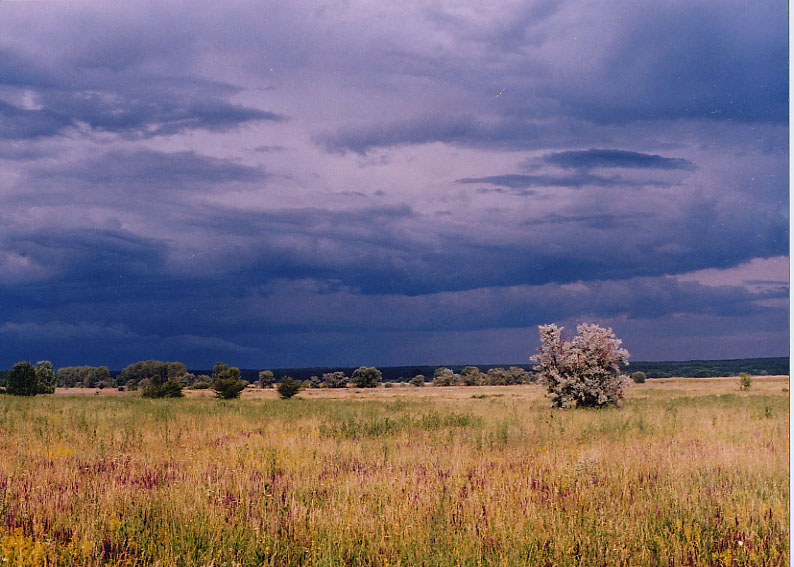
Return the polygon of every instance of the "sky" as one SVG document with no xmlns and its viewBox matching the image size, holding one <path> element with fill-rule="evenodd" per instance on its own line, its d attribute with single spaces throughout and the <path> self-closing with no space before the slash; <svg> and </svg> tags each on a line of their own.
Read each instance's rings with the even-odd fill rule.
<svg viewBox="0 0 794 567">
<path fill-rule="evenodd" d="M 555 322 L 571 332 L 584 321 L 612 328 L 636 361 L 786 356 L 789 349 L 788 3 L 730 1 L 416 1 L 131 2 L 2 0 L 0 4 L 0 368 L 22 360 L 51 360 L 56 367 L 89 363 L 119 369 L 140 359 L 180 360 L 197 369 L 221 360 L 244 368 L 371 365 L 527 363 L 538 345 L 537 325 Z"/>
</svg>

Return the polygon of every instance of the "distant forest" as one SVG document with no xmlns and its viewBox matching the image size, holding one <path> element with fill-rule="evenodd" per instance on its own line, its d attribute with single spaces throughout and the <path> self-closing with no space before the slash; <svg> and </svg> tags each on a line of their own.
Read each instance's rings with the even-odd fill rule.
<svg viewBox="0 0 794 567">
<path fill-rule="evenodd" d="M 789 371 L 789 357 L 776 357 L 774 358 L 760 358 L 717 360 L 643 362 L 633 362 L 625 369 L 627 373 L 641 371 L 645 373 L 647 378 L 689 377 L 720 377 L 737 376 L 741 371 L 754 375 L 787 375 Z M 403 366 L 379 367 L 384 381 L 397 382 L 408 381 L 413 377 L 420 374 L 432 379 L 437 365 L 431 366 Z M 277 380 L 286 375 L 299 380 L 307 380 L 314 376 L 321 376 L 327 372 L 341 371 L 350 376 L 356 367 L 314 367 L 310 368 L 271 368 Z M 532 364 L 506 365 L 478 365 L 479 370 L 485 373 L 492 368 L 515 366 L 531 372 Z M 250 382 L 258 381 L 258 369 L 241 369 L 241 377 Z M 466 365 L 444 365 L 456 373 L 460 373 Z M 211 374 L 211 370 L 190 370 L 196 375 Z"/>
</svg>

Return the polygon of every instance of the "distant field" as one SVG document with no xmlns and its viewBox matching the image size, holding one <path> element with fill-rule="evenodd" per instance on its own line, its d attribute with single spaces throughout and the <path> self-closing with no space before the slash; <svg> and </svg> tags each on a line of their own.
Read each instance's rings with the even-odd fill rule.
<svg viewBox="0 0 794 567">
<path fill-rule="evenodd" d="M 0 560 L 3 565 L 223 566 L 300 565 L 436 566 L 525 565 L 641 566 L 648 565 L 789 565 L 789 385 L 787 377 L 756 377 L 749 392 L 739 392 L 737 379 L 660 379 L 632 385 L 623 408 L 602 410 L 550 410 L 540 386 L 385 388 L 370 390 L 307 390 L 291 401 L 280 401 L 273 390 L 247 390 L 242 400 L 220 402 L 208 391 L 189 392 L 186 400 L 146 400 L 131 392 L 76 390 L 28 399 L 0 396 Z"/>
</svg>

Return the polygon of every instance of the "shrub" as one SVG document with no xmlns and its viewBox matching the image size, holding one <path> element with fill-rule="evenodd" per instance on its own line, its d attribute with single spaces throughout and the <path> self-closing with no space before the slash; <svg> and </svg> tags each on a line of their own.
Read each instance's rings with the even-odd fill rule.
<svg viewBox="0 0 794 567">
<path fill-rule="evenodd" d="M 594 324 L 582 324 L 577 327 L 578 334 L 572 340 L 564 340 L 561 335 L 562 328 L 552 324 L 539 326 L 541 344 L 536 355 L 532 357 L 540 381 L 547 386 L 549 396 L 554 407 L 573 407 L 577 406 L 596 407 L 620 403 L 629 378 L 620 373 L 620 365 L 625 363 L 630 354 L 620 346 L 622 341 L 616 338 L 611 329 L 606 329 Z"/>
<path fill-rule="evenodd" d="M 461 384 L 465 386 L 471 386 L 480 385 L 485 382 L 485 377 L 476 366 L 466 366 L 461 370 L 460 379 Z"/>
<path fill-rule="evenodd" d="M 434 378 L 433 382 L 434 386 L 452 386 L 459 380 L 460 376 L 454 373 L 451 369 L 444 367 L 439 367 L 434 372 Z"/>
<path fill-rule="evenodd" d="M 163 383 L 157 380 L 153 379 L 143 388 L 142 397 L 149 398 L 170 398 L 183 397 L 182 384 L 177 380 L 168 380 Z"/>
<path fill-rule="evenodd" d="M 174 398 L 177 397 L 183 397 L 183 386 L 181 381 L 175 380 L 168 380 L 163 384 L 161 388 L 162 392 L 162 397 Z"/>
<path fill-rule="evenodd" d="M 274 380 L 274 373 L 270 370 L 263 370 L 258 373 L 259 382 L 260 388 L 269 388 L 273 386 Z"/>
<path fill-rule="evenodd" d="M 186 372 L 177 378 L 179 382 L 184 386 L 182 387 L 187 387 L 193 384 L 196 380 L 196 376 L 190 372 Z"/>
<path fill-rule="evenodd" d="M 36 395 L 38 382 L 34 366 L 30 363 L 26 361 L 20 361 L 13 366 L 7 376 L 6 393 L 13 395 L 24 396 L 32 396 Z"/>
<path fill-rule="evenodd" d="M 36 394 L 51 394 L 55 392 L 56 382 L 56 376 L 51 361 L 38 361 L 35 367 L 35 372 L 37 381 Z"/>
<path fill-rule="evenodd" d="M 373 388 L 378 386 L 382 379 L 382 374 L 376 367 L 364 367 L 362 366 L 354 371 L 351 377 L 351 383 L 354 387 L 361 388 Z"/>
<path fill-rule="evenodd" d="M 421 374 L 419 374 L 415 376 L 409 381 L 410 384 L 414 386 L 421 387 L 425 385 L 425 376 Z"/>
<path fill-rule="evenodd" d="M 752 379 L 750 374 L 745 372 L 740 372 L 739 377 L 740 391 L 748 391 L 752 384 Z"/>
<path fill-rule="evenodd" d="M 345 388 L 347 385 L 349 380 L 347 376 L 341 371 L 334 371 L 336 372 L 324 373 L 322 377 L 322 387 L 329 388 Z"/>
<path fill-rule="evenodd" d="M 288 399 L 296 395 L 302 389 L 302 382 L 291 378 L 292 377 L 283 377 L 282 380 L 277 387 L 277 392 L 282 399 Z"/>
<path fill-rule="evenodd" d="M 646 381 L 646 376 L 644 372 L 639 371 L 631 374 L 631 379 L 636 383 L 645 383 Z"/>
<path fill-rule="evenodd" d="M 217 398 L 224 399 L 232 399 L 239 398 L 241 393 L 245 388 L 247 383 L 240 378 L 240 370 L 236 367 L 230 367 L 222 363 L 216 363 L 213 372 L 214 383 L 213 386 Z"/>
</svg>

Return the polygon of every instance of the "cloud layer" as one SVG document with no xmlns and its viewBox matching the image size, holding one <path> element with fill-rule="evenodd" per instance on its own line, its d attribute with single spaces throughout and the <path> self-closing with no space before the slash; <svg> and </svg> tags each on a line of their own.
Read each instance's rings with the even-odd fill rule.
<svg viewBox="0 0 794 567">
<path fill-rule="evenodd" d="M 24 358 L 67 364 L 108 364 L 115 369 L 143 358 L 181 359 L 195 367 L 221 359 L 245 367 L 378 364 L 525 362 L 536 346 L 536 324 L 593 321 L 614 327 L 636 359 L 713 358 L 787 354 L 788 250 L 788 94 L 786 6 L 774 1 L 748 9 L 743 3 L 602 4 L 590 2 L 500 3 L 320 6 L 299 2 L 272 3 L 266 14 L 255 3 L 141 3 L 113 6 L 87 0 L 42 11 L 38 3 L 0 3 L 0 367 Z"/>
</svg>

